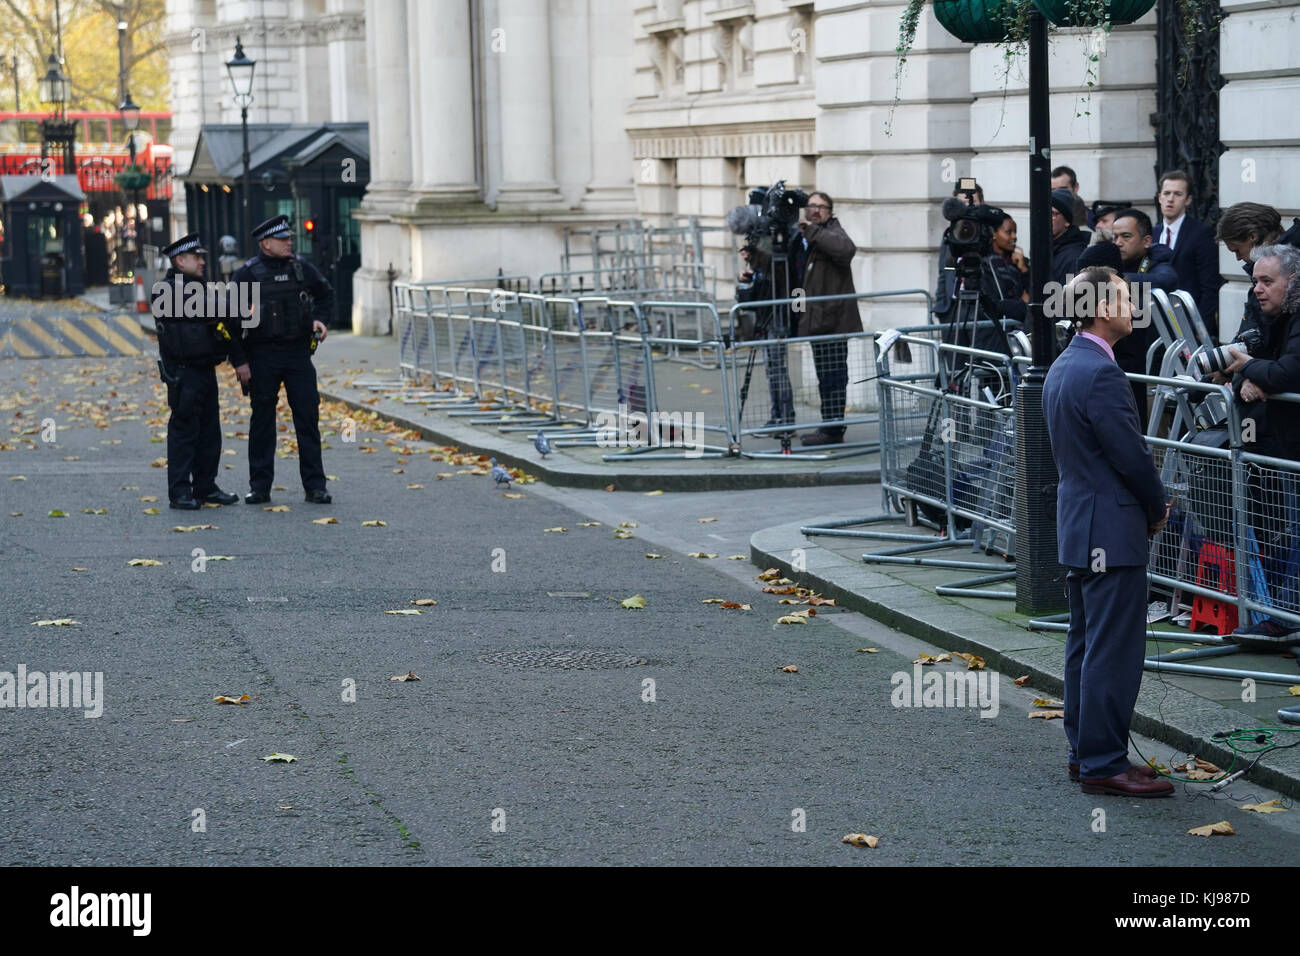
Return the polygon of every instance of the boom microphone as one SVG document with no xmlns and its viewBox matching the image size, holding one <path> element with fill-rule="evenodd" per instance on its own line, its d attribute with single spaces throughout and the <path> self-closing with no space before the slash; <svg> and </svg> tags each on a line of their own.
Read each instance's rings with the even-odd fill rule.
<svg viewBox="0 0 1300 956">
<path fill-rule="evenodd" d="M 741 235 L 749 234 L 759 226 L 761 221 L 761 207 L 756 205 L 742 205 L 734 208 L 727 214 L 726 219 L 727 225 L 734 234 Z"/>
<path fill-rule="evenodd" d="M 949 221 L 955 221 L 962 217 L 971 207 L 962 199 L 958 197 L 948 197 L 943 201 L 941 209 L 942 215 Z"/>
</svg>

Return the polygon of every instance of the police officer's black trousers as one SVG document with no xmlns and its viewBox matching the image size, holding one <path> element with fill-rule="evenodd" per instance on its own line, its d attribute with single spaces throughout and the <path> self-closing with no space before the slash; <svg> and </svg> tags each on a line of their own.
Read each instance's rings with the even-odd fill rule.
<svg viewBox="0 0 1300 956">
<path fill-rule="evenodd" d="M 252 405 L 249 438 L 250 491 L 270 493 L 273 483 L 276 437 L 276 409 L 280 388 L 283 383 L 292 414 L 298 446 L 299 470 L 304 491 L 325 490 L 326 480 L 322 462 L 321 441 L 318 423 L 319 398 L 315 368 L 306 349 L 280 350 L 263 348 L 249 351 L 249 363 L 252 376 L 250 387 Z"/>
<path fill-rule="evenodd" d="M 168 486 L 169 497 L 172 501 L 192 497 L 201 498 L 215 490 L 221 447 L 217 383 L 214 366 L 177 366 L 174 370 L 178 382 L 167 386 L 168 402 L 171 412 L 167 430 Z"/>
</svg>

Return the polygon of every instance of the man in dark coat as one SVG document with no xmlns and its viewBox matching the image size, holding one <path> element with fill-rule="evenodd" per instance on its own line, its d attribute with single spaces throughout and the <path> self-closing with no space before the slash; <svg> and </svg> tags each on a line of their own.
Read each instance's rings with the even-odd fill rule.
<svg viewBox="0 0 1300 956">
<path fill-rule="evenodd" d="M 1284 233 L 1279 212 L 1271 206 L 1244 201 L 1229 207 L 1223 212 L 1216 228 L 1216 236 L 1243 266 L 1243 271 L 1253 279 L 1253 262 L 1251 256 L 1254 248 L 1277 244 L 1300 248 L 1300 218 L 1294 219 L 1292 225 Z M 1238 332 L 1259 328 L 1264 324 L 1258 302 L 1254 294 L 1253 287 L 1247 295 L 1243 319 Z"/>
<path fill-rule="evenodd" d="M 1159 186 L 1159 202 L 1162 219 L 1154 241 L 1170 248 L 1173 254 L 1172 264 L 1179 277 L 1179 288 L 1191 294 L 1206 328 L 1214 340 L 1218 341 L 1218 292 L 1223 283 L 1219 270 L 1213 233 L 1209 226 L 1186 214 L 1192 200 L 1190 177 L 1182 170 L 1173 170 L 1161 176 Z"/>
<path fill-rule="evenodd" d="M 803 289 L 806 297 L 855 293 L 850 264 L 856 252 L 856 245 L 833 216 L 833 200 L 824 192 L 812 192 L 806 207 L 808 219 L 798 225 L 807 248 L 803 277 Z M 848 342 L 840 341 L 811 343 L 821 401 L 822 422 L 834 423 L 844 418 L 848 380 Z M 807 315 L 800 323 L 800 335 L 810 336 L 861 332 L 863 328 L 857 300 L 847 299 L 838 301 L 806 303 Z M 836 444 L 844 441 L 845 425 L 829 424 L 800 440 L 806 446 Z"/>
<path fill-rule="evenodd" d="M 1127 284 L 1111 269 L 1089 266 L 1066 289 L 1080 330 L 1053 364 L 1044 383 L 1043 409 L 1060 478 L 1057 490 L 1058 561 L 1067 568 L 1070 621 L 1065 653 L 1065 729 L 1070 749 L 1068 768 L 1071 779 L 1079 779 L 1083 792 L 1138 797 L 1172 796 L 1173 786 L 1146 767 L 1129 764 L 1128 737 L 1132 713 L 1141 682 L 1146 645 L 1148 539 L 1166 523 L 1169 509 L 1161 480 L 1140 430 L 1130 387 L 1114 360 L 1113 348 L 1131 329 L 1132 315 Z"/>
<path fill-rule="evenodd" d="M 160 372 L 166 385 L 170 415 L 167 431 L 168 492 L 171 509 L 198 510 L 205 502 L 224 505 L 236 503 L 239 496 L 222 491 L 216 483 L 221 450 L 218 391 L 215 369 L 228 356 L 241 381 L 247 382 L 250 372 L 240 344 L 235 318 L 228 323 L 210 321 L 216 317 L 204 314 L 210 301 L 203 282 L 207 251 L 196 233 L 179 238 L 162 250 L 172 263 L 165 276 L 153 289 L 152 310 L 158 332 Z"/>
<path fill-rule="evenodd" d="M 1130 208 L 1116 212 L 1113 222 L 1114 243 L 1120 252 L 1122 263 L 1119 272 L 1130 285 L 1130 295 L 1134 293 L 1137 283 L 1150 283 L 1151 287 L 1170 293 L 1178 288 L 1179 278 L 1171 263 L 1172 254 L 1168 248 L 1153 241 L 1151 219 L 1141 210 Z M 1142 314 L 1134 318 L 1134 331 L 1115 346 L 1116 363 L 1126 373 L 1150 374 L 1146 361 L 1147 350 L 1157 337 L 1150 313 L 1154 305 L 1145 293 L 1140 300 Z M 1132 382 L 1140 422 L 1144 432 L 1148 422 L 1147 386 L 1143 383 Z"/>
<path fill-rule="evenodd" d="M 292 249 L 293 232 L 283 214 L 257 225 L 251 237 L 259 243 L 260 253 L 235 272 L 232 281 L 239 283 L 258 283 L 260 307 L 253 321 L 244 323 L 244 341 L 251 367 L 251 415 L 249 435 L 250 491 L 245 497 L 246 504 L 268 503 L 273 482 L 277 404 L 282 382 L 292 413 L 298 449 L 300 475 L 307 503 L 330 504 L 322 460 L 319 426 L 319 396 L 312 357 L 317 343 L 327 336 L 326 321 L 333 308 L 333 291 L 317 267 L 295 256 Z"/>
<path fill-rule="evenodd" d="M 1074 195 L 1067 189 L 1054 189 L 1051 193 L 1052 217 L 1052 279 L 1063 287 L 1070 276 L 1076 272 L 1077 259 L 1090 240 L 1088 234 L 1073 223 L 1074 211 Z"/>
</svg>

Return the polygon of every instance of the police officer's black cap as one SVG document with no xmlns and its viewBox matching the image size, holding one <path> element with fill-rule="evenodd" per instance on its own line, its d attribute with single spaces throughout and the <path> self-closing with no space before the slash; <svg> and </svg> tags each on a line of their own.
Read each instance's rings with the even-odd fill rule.
<svg viewBox="0 0 1300 956">
<path fill-rule="evenodd" d="M 162 252 L 167 258 L 175 258 L 178 254 L 189 253 L 206 255 L 208 251 L 202 244 L 199 234 L 193 233 L 180 238 L 165 247 Z"/>
<path fill-rule="evenodd" d="M 252 237 L 256 242 L 266 238 L 292 238 L 293 232 L 288 221 L 288 216 L 283 214 L 271 218 L 257 225 L 252 231 Z"/>
</svg>

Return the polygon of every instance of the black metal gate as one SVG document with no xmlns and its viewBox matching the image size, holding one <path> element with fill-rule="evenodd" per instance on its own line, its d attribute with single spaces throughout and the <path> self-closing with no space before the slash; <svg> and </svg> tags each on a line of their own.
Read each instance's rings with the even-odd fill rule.
<svg viewBox="0 0 1300 956">
<path fill-rule="evenodd" d="M 1219 138 L 1219 91 L 1223 84 L 1219 69 L 1219 21 L 1221 14 L 1217 5 L 1207 5 L 1196 13 L 1195 37 L 1189 50 L 1184 43 L 1179 28 L 1179 10 L 1177 0 L 1158 0 L 1157 45 L 1157 112 L 1152 120 L 1156 130 L 1157 156 L 1156 181 L 1162 172 L 1177 168 L 1190 174 L 1193 199 L 1190 211 L 1194 217 L 1212 224 L 1218 219 L 1218 158 L 1226 150 Z"/>
</svg>

